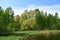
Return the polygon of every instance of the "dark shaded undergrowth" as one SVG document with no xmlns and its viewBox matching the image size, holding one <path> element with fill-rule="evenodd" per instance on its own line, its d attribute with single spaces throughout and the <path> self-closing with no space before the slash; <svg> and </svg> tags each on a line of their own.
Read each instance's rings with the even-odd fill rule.
<svg viewBox="0 0 60 40">
<path fill-rule="evenodd" d="M 26 40 L 60 40 L 60 32 L 43 32 L 45 33 L 37 34 L 27 35 L 25 39 Z"/>
</svg>

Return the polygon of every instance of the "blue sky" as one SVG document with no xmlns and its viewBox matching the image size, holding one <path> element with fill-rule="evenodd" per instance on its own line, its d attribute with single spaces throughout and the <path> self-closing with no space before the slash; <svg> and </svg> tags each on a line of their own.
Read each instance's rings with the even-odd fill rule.
<svg viewBox="0 0 60 40">
<path fill-rule="evenodd" d="M 12 6 L 13 11 L 14 9 L 15 14 L 19 14 L 19 15 L 26 9 L 32 9 L 39 8 L 40 10 L 47 11 L 49 14 L 49 12 L 53 13 L 56 12 L 60 13 L 59 9 L 60 11 L 60 0 L 0 0 L 0 6 L 5 9 L 6 8 L 10 6 L 11 8 Z"/>
<path fill-rule="evenodd" d="M 60 0 L 0 0 L 0 6 L 5 7 L 11 6 L 12 7 L 25 7 L 32 4 L 33 5 L 40 6 L 45 5 L 49 5 L 47 6 L 53 5 L 60 4 Z"/>
</svg>

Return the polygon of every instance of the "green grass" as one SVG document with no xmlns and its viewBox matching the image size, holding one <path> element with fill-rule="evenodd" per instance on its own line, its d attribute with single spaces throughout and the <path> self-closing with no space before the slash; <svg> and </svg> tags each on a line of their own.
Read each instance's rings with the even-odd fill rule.
<svg viewBox="0 0 60 40">
<path fill-rule="evenodd" d="M 31 34 L 38 34 L 46 32 L 60 32 L 60 30 L 45 30 L 41 31 L 19 31 L 15 32 L 16 35 L 8 36 L 0 36 L 0 40 L 18 40 L 19 38 L 23 39 L 26 35 Z M 19 35 L 17 35 L 17 34 L 18 34 Z"/>
<path fill-rule="evenodd" d="M 0 40 L 17 40 L 17 36 L 0 36 Z"/>
<path fill-rule="evenodd" d="M 14 33 L 18 34 L 18 36 L 15 35 L 11 36 L 0 36 L 0 40 L 18 40 L 18 38 L 19 38 L 23 39 L 26 35 L 31 34 L 37 34 L 41 32 L 39 31 L 18 31 Z"/>
<path fill-rule="evenodd" d="M 23 37 L 19 36 L 0 36 L 0 40 L 14 40 L 23 39 Z"/>
<path fill-rule="evenodd" d="M 39 31 L 18 31 L 14 33 L 18 33 L 23 34 L 21 33 L 28 34 L 37 34 L 41 32 Z"/>
<path fill-rule="evenodd" d="M 44 30 L 42 31 L 20 31 L 14 32 L 18 34 L 18 33 L 23 34 L 38 34 L 46 32 L 60 32 L 60 30 Z"/>
</svg>

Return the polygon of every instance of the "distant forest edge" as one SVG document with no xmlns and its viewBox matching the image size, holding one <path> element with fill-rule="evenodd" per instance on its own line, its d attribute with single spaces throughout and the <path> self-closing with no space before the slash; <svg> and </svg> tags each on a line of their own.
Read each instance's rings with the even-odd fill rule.
<svg viewBox="0 0 60 40">
<path fill-rule="evenodd" d="M 14 12 L 11 7 L 6 8 L 5 11 L 1 6 L 0 9 L 0 34 L 7 33 L 11 33 L 15 31 L 25 31 L 32 30 L 30 31 L 35 30 L 60 30 L 60 18 L 58 17 L 58 13 L 56 11 L 55 15 L 52 15 L 50 12 L 47 16 L 47 12 L 43 13 L 45 12 L 38 10 L 40 9 L 30 10 L 31 11 L 26 10 L 20 15 L 22 16 L 18 15 L 14 16 Z"/>
</svg>

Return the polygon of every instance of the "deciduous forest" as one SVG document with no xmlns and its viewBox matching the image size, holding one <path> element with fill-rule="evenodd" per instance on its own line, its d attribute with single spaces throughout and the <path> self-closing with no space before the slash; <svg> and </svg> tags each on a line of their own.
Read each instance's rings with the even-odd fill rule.
<svg viewBox="0 0 60 40">
<path fill-rule="evenodd" d="M 9 7 L 4 10 L 2 7 L 0 7 L 0 40 L 5 40 L 2 38 L 2 36 L 10 36 L 11 37 L 13 35 L 13 37 L 12 38 L 16 38 L 17 35 L 19 38 L 16 39 L 7 39 L 7 40 L 60 40 L 59 36 L 60 37 L 60 34 L 59 33 L 60 33 L 59 29 L 60 30 L 60 17 L 58 15 L 59 15 L 58 12 L 54 13 L 54 15 L 50 13 L 44 12 L 38 9 L 37 7 L 36 9 L 33 10 L 30 10 L 28 11 L 27 9 L 26 10 L 24 10 L 24 12 L 21 15 L 14 15 L 15 13 L 14 13 L 14 10 L 11 7 Z M 35 34 L 36 33 L 36 34 Z M 15 37 L 14 36 L 15 36 Z M 22 36 L 23 36 L 23 37 Z M 21 38 L 22 37 L 22 38 Z M 26 37 L 26 38 L 25 38 Z M 1 38 L 2 38 L 2 39 Z"/>
</svg>

